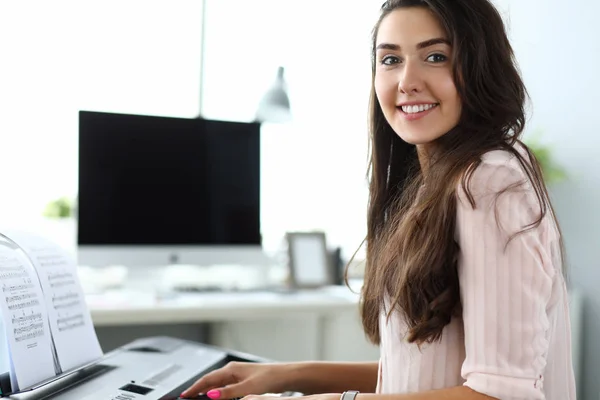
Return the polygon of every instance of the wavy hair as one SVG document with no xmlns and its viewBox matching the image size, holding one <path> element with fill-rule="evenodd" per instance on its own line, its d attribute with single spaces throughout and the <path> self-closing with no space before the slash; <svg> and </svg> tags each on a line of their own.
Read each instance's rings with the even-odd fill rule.
<svg viewBox="0 0 600 400">
<path fill-rule="evenodd" d="M 453 317 L 461 314 L 460 293 L 457 267 L 458 245 L 455 240 L 457 189 L 462 186 L 473 208 L 476 204 L 468 188 L 471 175 L 480 163 L 483 154 L 492 150 L 501 149 L 513 153 L 522 166 L 535 191 L 540 207 L 539 218 L 523 230 L 538 226 L 551 206 L 540 168 L 534 156 L 520 140 L 526 122 L 525 111 L 527 92 L 517 67 L 501 16 L 489 0 L 389 0 L 384 3 L 372 36 L 372 78 L 374 82 L 376 68 L 375 51 L 377 33 L 382 20 L 394 10 L 407 7 L 424 7 L 431 11 L 445 30 L 452 47 L 453 77 L 462 105 L 462 112 L 457 126 L 436 140 L 436 154 L 429 163 L 426 178 L 420 168 L 415 146 L 404 142 L 386 121 L 372 84 L 369 109 L 370 155 L 368 174 L 370 190 L 367 225 L 365 278 L 361 296 L 361 316 L 366 335 L 375 343 L 380 342 L 379 319 L 382 310 L 386 310 L 388 318 L 394 310 L 402 311 L 408 325 L 408 341 L 420 344 L 440 339 L 444 328 Z M 516 150 L 517 143 L 526 150 L 523 154 Z M 421 186 L 425 178 L 428 185 Z"/>
</svg>

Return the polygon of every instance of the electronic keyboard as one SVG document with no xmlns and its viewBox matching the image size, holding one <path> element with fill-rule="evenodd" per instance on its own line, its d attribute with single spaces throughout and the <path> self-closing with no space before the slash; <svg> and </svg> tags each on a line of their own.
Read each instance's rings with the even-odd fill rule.
<svg viewBox="0 0 600 400">
<path fill-rule="evenodd" d="M 168 337 L 150 337 L 136 340 L 104 355 L 101 359 L 75 371 L 64 374 L 21 391 L 20 393 L 4 396 L 5 399 L 36 400 L 174 400 L 180 398 L 180 394 L 202 376 L 211 371 L 222 367 L 232 361 L 261 362 L 268 361 L 258 357 L 186 340 Z"/>
</svg>

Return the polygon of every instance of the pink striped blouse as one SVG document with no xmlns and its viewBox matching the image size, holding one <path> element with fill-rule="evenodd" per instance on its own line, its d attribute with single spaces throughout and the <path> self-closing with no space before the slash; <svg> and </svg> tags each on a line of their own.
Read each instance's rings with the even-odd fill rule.
<svg viewBox="0 0 600 400">
<path fill-rule="evenodd" d="M 460 188 L 458 192 L 456 240 L 460 247 L 459 274 L 463 314 L 445 327 L 441 341 L 419 347 L 404 340 L 406 327 L 401 316 L 395 313 L 387 322 L 385 317 L 380 318 L 381 350 L 377 392 L 389 394 L 417 392 L 465 385 L 476 391 L 502 400 L 517 399 L 575 400 L 575 384 L 571 358 L 570 326 L 567 289 L 563 278 L 558 242 L 559 234 L 549 211 L 536 229 L 518 235 L 505 247 L 508 237 L 536 219 L 539 208 L 531 184 L 504 193 L 495 201 L 495 194 L 514 183 L 527 179 L 525 174 L 515 157 L 505 151 L 493 151 L 484 155 L 482 163 L 473 174 L 470 189 L 478 205 L 473 209 Z"/>
</svg>

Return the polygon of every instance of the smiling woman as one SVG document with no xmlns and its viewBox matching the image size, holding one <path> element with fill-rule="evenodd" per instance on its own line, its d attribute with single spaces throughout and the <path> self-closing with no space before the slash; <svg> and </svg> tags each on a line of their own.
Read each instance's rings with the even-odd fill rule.
<svg viewBox="0 0 600 400">
<path fill-rule="evenodd" d="M 461 112 L 461 103 L 453 80 L 451 44 L 446 34 L 429 9 L 419 8 L 410 13 L 393 13 L 381 22 L 377 36 L 375 88 L 384 116 L 404 141 L 415 145 L 430 142 L 441 136 L 457 125 Z"/>
<path fill-rule="evenodd" d="M 308 394 L 315 400 L 480 400 L 487 399 L 576 400 L 572 363 L 568 299 L 563 270 L 562 237 L 536 158 L 520 140 L 524 128 L 526 91 L 500 16 L 489 0 L 387 0 L 381 8 L 381 16 L 373 31 L 372 78 L 370 105 L 370 143 L 371 147 L 366 270 L 360 308 L 365 334 L 381 348 L 380 363 L 316 363 L 259 365 L 231 364 L 200 379 L 185 395 L 205 392 L 213 400 L 251 394 L 292 390 Z"/>
<path fill-rule="evenodd" d="M 562 268 L 562 239 L 537 161 L 520 139 L 525 122 L 524 107 L 526 95 L 500 15 L 488 1 L 390 0 L 382 7 L 382 17 L 374 32 L 373 85 L 371 101 L 372 169 L 367 262 L 362 307 L 363 324 L 369 337 L 381 346 L 382 356 L 378 385 L 379 393 L 407 393 L 441 389 L 465 398 L 566 399 L 575 399 L 571 354 L 567 297 Z"/>
</svg>

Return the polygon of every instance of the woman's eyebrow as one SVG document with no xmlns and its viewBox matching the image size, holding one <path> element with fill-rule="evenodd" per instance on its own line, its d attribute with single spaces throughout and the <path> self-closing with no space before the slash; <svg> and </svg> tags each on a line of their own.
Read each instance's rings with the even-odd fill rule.
<svg viewBox="0 0 600 400">
<path fill-rule="evenodd" d="M 445 44 L 450 46 L 451 45 L 450 41 L 444 38 L 434 38 L 429 40 L 428 40 L 417 44 L 417 49 L 422 49 L 438 44 Z"/>
<path fill-rule="evenodd" d="M 420 50 L 437 44 L 444 44 L 451 45 L 450 41 L 444 38 L 433 38 L 428 40 L 418 43 L 416 47 Z M 380 43 L 376 48 L 376 50 L 382 49 L 398 51 L 402 48 L 399 45 L 390 43 Z"/>
</svg>

